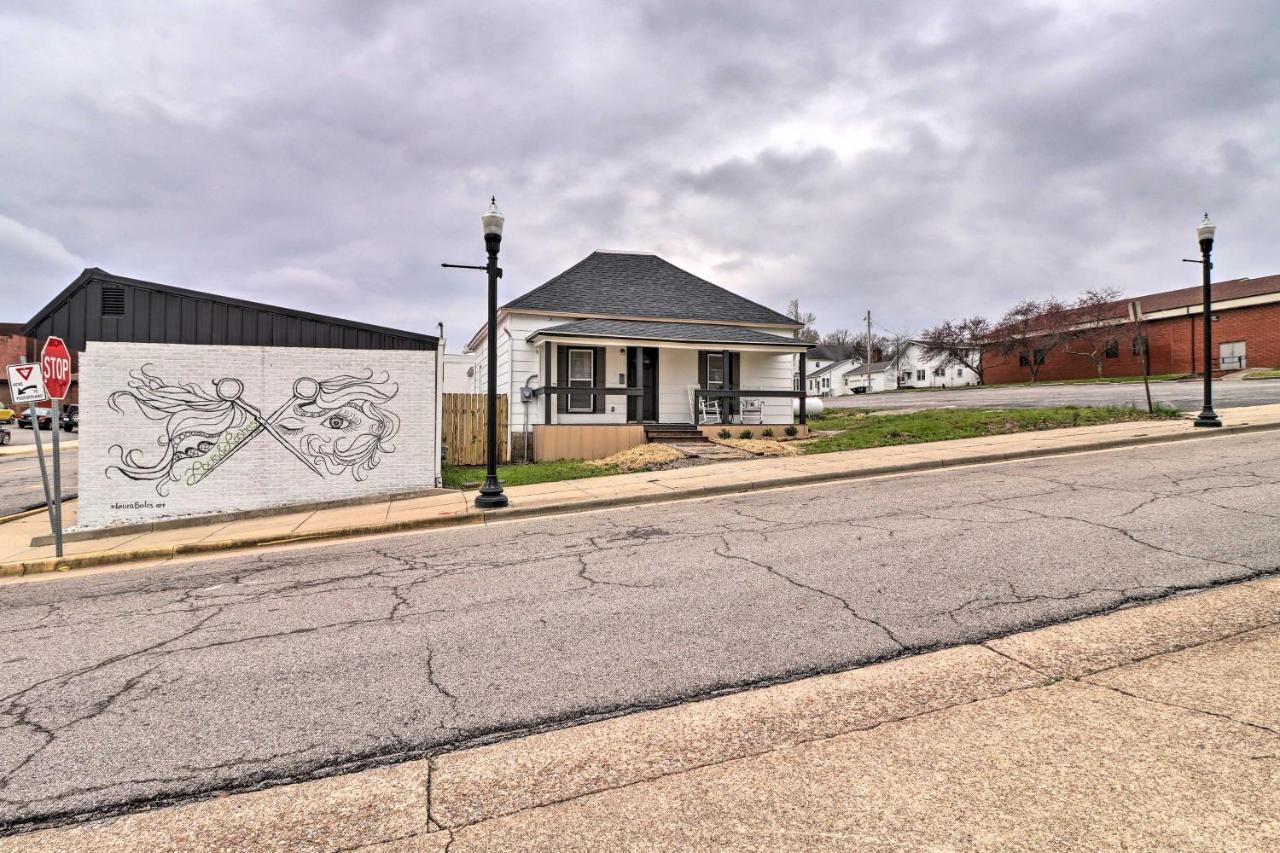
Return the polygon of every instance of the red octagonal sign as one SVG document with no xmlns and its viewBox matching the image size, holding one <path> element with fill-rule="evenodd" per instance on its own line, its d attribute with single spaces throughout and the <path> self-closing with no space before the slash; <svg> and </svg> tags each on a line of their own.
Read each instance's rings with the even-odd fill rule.
<svg viewBox="0 0 1280 853">
<path fill-rule="evenodd" d="M 41 368 L 45 377 L 46 389 L 50 399 L 61 400 L 66 397 L 71 383 L 71 360 L 69 351 L 61 338 L 50 335 L 41 351 Z"/>
</svg>

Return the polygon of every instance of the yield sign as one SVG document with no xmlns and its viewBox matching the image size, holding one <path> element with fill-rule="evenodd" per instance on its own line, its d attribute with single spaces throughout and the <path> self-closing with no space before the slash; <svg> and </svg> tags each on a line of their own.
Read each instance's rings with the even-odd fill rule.
<svg viewBox="0 0 1280 853">
<path fill-rule="evenodd" d="M 65 399 L 71 383 L 71 361 L 70 354 L 63 340 L 55 336 L 50 336 L 42 349 L 40 363 L 49 397 L 54 400 Z"/>
<path fill-rule="evenodd" d="M 47 398 L 45 386 L 39 366 L 35 364 L 15 364 L 7 366 L 10 393 L 13 404 L 41 402 Z"/>
</svg>

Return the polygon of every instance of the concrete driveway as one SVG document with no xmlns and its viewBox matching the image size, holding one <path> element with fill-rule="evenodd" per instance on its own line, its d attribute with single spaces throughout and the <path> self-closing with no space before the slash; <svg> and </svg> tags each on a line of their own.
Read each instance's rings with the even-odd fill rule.
<svg viewBox="0 0 1280 853">
<path fill-rule="evenodd" d="M 1146 400 L 1142 382 L 1119 384 L 1068 384 L 1029 386 L 1001 386 L 931 391 L 903 391 L 823 399 L 825 405 L 846 408 L 867 408 L 884 411 L 949 407 L 972 408 L 1049 407 L 1067 405 L 1133 405 L 1145 408 Z M 1260 405 L 1280 402 L 1280 380 L 1219 381 L 1214 382 L 1214 401 L 1216 407 Z M 1152 399 L 1185 410 L 1199 411 L 1202 404 L 1202 381 L 1182 381 L 1151 383 Z"/>
<path fill-rule="evenodd" d="M 470 527 L 142 569 L 0 582 L 0 833 L 210 794 L 331 774 L 536 731 L 1001 635 L 1191 588 L 1263 575 L 1280 569 L 1280 454 L 1274 433 L 1254 434 Z"/>
</svg>

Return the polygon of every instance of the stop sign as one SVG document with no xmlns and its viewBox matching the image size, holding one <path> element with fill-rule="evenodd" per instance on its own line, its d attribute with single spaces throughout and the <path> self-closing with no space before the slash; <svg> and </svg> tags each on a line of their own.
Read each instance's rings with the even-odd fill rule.
<svg viewBox="0 0 1280 853">
<path fill-rule="evenodd" d="M 46 380 L 46 389 L 50 399 L 61 400 L 65 398 L 71 383 L 71 360 L 69 351 L 61 337 L 50 336 L 42 347 L 40 364 Z"/>
</svg>

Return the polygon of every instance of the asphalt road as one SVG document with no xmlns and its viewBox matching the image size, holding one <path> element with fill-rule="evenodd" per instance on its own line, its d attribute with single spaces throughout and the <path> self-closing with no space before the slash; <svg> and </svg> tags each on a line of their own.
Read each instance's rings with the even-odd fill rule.
<svg viewBox="0 0 1280 853">
<path fill-rule="evenodd" d="M 855 665 L 907 653 L 977 640 L 1175 592 L 1277 571 L 1280 558 L 1280 432 L 1245 435 L 424 533 L 339 545 L 86 576 L 0 584 L 0 822 L 8 831 L 235 788 L 290 781 L 429 753 L 453 746 Z"/>
<path fill-rule="evenodd" d="M 889 392 L 870 395 L 852 395 L 822 400 L 827 405 L 885 410 L 935 408 L 947 406 L 970 408 L 1044 407 L 1068 405 L 1133 405 L 1145 408 L 1146 402 L 1142 382 L 1135 383 L 1022 386 L 996 386 L 950 390 Z M 1280 403 L 1280 380 L 1219 381 L 1214 382 L 1214 400 L 1216 408 Z M 1203 384 L 1199 381 L 1152 382 L 1152 400 L 1167 403 L 1183 410 L 1199 411 L 1202 403 Z"/>
<path fill-rule="evenodd" d="M 37 457 L 33 454 L 0 456 L 0 517 L 42 505 L 44 501 L 44 491 Z M 74 448 L 62 452 L 61 478 L 63 497 L 74 497 L 77 490 L 78 451 Z M 49 475 L 52 479 L 50 444 L 45 443 L 46 462 L 49 466 Z M 49 432 L 43 432 L 42 441 L 48 438 Z M 30 436 L 30 431 L 22 430 L 23 435 Z"/>
</svg>

